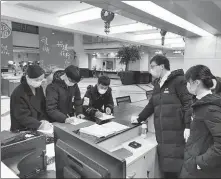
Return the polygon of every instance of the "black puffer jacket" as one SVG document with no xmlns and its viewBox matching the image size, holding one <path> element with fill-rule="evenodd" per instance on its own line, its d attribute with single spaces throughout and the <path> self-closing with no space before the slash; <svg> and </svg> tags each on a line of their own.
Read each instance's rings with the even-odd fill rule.
<svg viewBox="0 0 221 179">
<path fill-rule="evenodd" d="M 102 94 L 102 95 L 98 92 L 97 85 L 93 86 L 89 85 L 87 88 L 87 89 L 86 93 L 84 97 L 83 110 L 85 115 L 89 117 L 94 117 L 96 111 L 98 110 L 102 112 L 104 112 L 107 106 L 108 107 L 112 110 L 113 113 L 114 103 L 112 95 L 112 89 L 109 87 L 105 94 Z M 102 110 L 102 107 L 104 107 L 104 110 Z"/>
<path fill-rule="evenodd" d="M 221 98 L 217 95 L 210 94 L 195 102 L 192 107 L 193 109 L 193 113 L 191 127 L 191 133 L 186 145 L 184 157 L 184 164 L 181 171 L 180 178 L 221 178 Z M 197 169 L 197 164 L 201 169 L 201 170 Z"/>
<path fill-rule="evenodd" d="M 68 87 L 65 83 L 60 77 L 64 74 L 64 73 L 65 72 L 62 70 L 55 72 L 52 83 L 47 86 L 46 93 L 46 110 L 49 116 L 53 122 L 59 122 L 64 123 L 68 115 L 73 117 L 76 112 L 76 116 L 77 115 L 82 113 L 82 103 L 80 91 L 78 86 L 76 83 L 74 86 Z"/>
<path fill-rule="evenodd" d="M 147 105 L 144 109 L 139 115 L 139 122 L 146 120 L 150 115 L 154 113 L 154 122 L 156 137 L 158 144 L 158 152 L 160 167 L 163 172 L 180 172 L 183 162 L 185 142 L 184 137 L 184 129 L 190 126 L 191 117 L 188 112 L 190 108 L 192 101 L 192 97 L 189 93 L 186 86 L 186 82 L 183 70 L 179 70 L 171 72 L 161 89 L 157 80 L 154 84 L 154 88 L 152 97 Z"/>
</svg>

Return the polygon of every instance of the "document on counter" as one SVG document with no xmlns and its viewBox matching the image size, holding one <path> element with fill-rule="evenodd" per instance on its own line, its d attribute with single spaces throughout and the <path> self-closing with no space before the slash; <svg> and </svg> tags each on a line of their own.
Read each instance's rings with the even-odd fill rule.
<svg viewBox="0 0 221 179">
<path fill-rule="evenodd" d="M 130 128 L 127 126 L 123 125 L 116 122 L 108 122 L 110 123 L 106 123 L 101 126 L 108 129 L 109 129 L 115 132 L 117 132 Z"/>
<path fill-rule="evenodd" d="M 84 133 L 85 134 L 94 136 L 99 138 L 104 137 L 106 137 L 117 132 L 124 130 L 128 128 L 128 126 L 126 126 L 119 124 L 115 122 L 111 122 L 101 125 L 95 124 L 88 127 L 82 128 L 80 129 L 80 133 Z"/>
<path fill-rule="evenodd" d="M 113 119 L 116 118 L 114 116 L 106 114 L 107 113 L 101 113 L 103 114 L 102 117 L 98 117 L 98 119 L 100 119 L 102 121 Z"/>
</svg>

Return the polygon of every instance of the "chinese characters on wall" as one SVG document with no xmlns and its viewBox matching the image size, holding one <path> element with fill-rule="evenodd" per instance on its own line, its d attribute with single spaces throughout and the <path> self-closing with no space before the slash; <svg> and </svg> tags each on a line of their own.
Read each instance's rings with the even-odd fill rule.
<svg viewBox="0 0 221 179">
<path fill-rule="evenodd" d="M 68 66 L 70 64 L 71 54 L 69 52 L 68 48 L 68 44 L 63 43 L 63 41 L 58 41 L 56 45 L 57 45 L 57 47 L 61 48 L 60 55 L 60 56 L 64 58 L 65 66 Z"/>
<path fill-rule="evenodd" d="M 42 49 L 44 52 L 49 53 L 50 51 L 49 45 L 48 42 L 48 38 L 46 36 L 42 36 L 44 37 L 41 37 Z"/>
<path fill-rule="evenodd" d="M 2 66 L 6 66 L 8 65 L 8 61 L 12 61 L 13 59 L 13 53 L 12 36 L 12 30 L 11 21 L 6 20 L 2 19 L 1 20 L 1 27 L 0 31 L 1 39 L 1 64 Z"/>
</svg>

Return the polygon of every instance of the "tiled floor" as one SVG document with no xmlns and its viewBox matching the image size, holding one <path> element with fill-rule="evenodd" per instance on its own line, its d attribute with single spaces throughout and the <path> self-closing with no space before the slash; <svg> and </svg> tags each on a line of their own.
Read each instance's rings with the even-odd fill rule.
<svg viewBox="0 0 221 179">
<path fill-rule="evenodd" d="M 122 85 L 120 80 L 111 80 L 111 84 L 112 92 L 115 104 L 116 106 L 116 97 L 127 96 L 129 95 L 133 104 L 134 105 L 142 107 L 146 107 L 145 106 L 148 102 L 146 97 L 145 90 L 150 90 L 152 89 L 151 86 L 143 84 L 141 85 L 128 85 L 126 86 Z M 2 96 L 1 99 L 1 131 L 10 129 L 10 114 L 9 116 L 10 110 L 10 98 L 5 96 Z M 79 87 L 81 92 L 82 97 L 83 97 L 86 91 L 88 85 L 94 85 L 97 83 L 97 79 L 93 78 L 85 78 L 79 83 Z"/>
</svg>

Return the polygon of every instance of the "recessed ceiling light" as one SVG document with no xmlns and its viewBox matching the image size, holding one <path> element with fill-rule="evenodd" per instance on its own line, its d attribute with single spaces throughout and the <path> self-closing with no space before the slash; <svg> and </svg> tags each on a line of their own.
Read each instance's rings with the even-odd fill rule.
<svg viewBox="0 0 221 179">
<path fill-rule="evenodd" d="M 202 29 L 191 23 L 180 17 L 165 9 L 150 1 L 123 1 L 124 3 L 134 7 L 145 12 L 163 20 L 180 27 L 185 29 L 196 34 L 200 36 L 213 36 L 213 34 L 211 34 L 208 32 Z"/>
<path fill-rule="evenodd" d="M 117 26 L 112 26 L 110 29 L 110 34 L 122 33 L 127 32 L 132 32 L 136 31 L 149 30 L 153 29 L 155 28 L 146 24 L 140 23 L 139 22 L 137 23 L 129 24 Z"/>
<path fill-rule="evenodd" d="M 160 33 L 152 33 L 148 34 L 143 34 L 135 35 L 135 40 L 147 40 L 160 39 L 162 38 Z M 182 37 L 176 34 L 171 33 L 167 33 L 165 37 L 166 38 L 175 38 Z"/>
<path fill-rule="evenodd" d="M 91 8 L 89 9 L 88 9 L 76 12 L 69 14 L 59 17 L 59 22 L 63 25 L 73 24 L 81 22 L 89 21 L 90 20 L 99 19 L 100 17 L 101 9 L 99 8 Z"/>
</svg>

